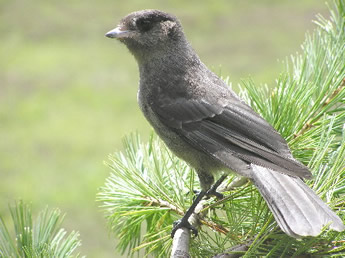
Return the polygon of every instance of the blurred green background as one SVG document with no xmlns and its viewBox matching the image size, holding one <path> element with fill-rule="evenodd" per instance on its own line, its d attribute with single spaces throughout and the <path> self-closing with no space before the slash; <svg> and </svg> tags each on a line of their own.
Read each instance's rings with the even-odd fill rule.
<svg viewBox="0 0 345 258">
<path fill-rule="evenodd" d="M 103 184 L 110 171 L 103 163 L 109 153 L 121 150 L 121 138 L 130 132 L 138 131 L 146 138 L 150 131 L 150 127 L 141 115 L 136 103 L 138 76 L 136 63 L 125 47 L 118 42 L 104 37 L 105 32 L 115 27 L 118 21 L 128 13 L 139 9 L 154 8 L 172 12 L 180 18 L 188 38 L 204 62 L 217 73 L 228 76 L 235 86 L 242 78 L 251 76 L 257 83 L 272 83 L 284 66 L 278 61 L 298 51 L 303 40 L 305 32 L 314 26 L 311 22 L 318 12 L 328 16 L 327 8 L 323 0 L 241 1 L 151 1 L 129 0 L 125 1 L 57 0 L 44 1 L 0 0 L 0 200 L 0 214 L 9 220 L 7 205 L 19 199 L 31 202 L 36 213 L 45 206 L 60 208 L 66 215 L 64 226 L 68 231 L 75 230 L 80 231 L 83 244 L 79 251 L 89 257 L 121 257 L 115 253 L 115 238 L 110 235 L 99 204 L 95 202 L 96 193 Z"/>
</svg>

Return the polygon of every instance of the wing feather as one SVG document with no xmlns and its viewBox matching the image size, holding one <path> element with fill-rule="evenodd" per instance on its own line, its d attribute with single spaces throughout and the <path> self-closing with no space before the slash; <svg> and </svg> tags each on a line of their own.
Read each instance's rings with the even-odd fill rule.
<svg viewBox="0 0 345 258">
<path fill-rule="evenodd" d="M 235 95 L 221 94 L 218 98 L 214 94 L 200 99 L 191 99 L 179 98 L 175 100 L 164 97 L 164 103 L 157 103 L 155 110 L 161 122 L 173 130 L 187 142 L 196 148 L 211 155 L 227 167 L 236 171 L 238 163 L 241 163 L 241 169 L 247 164 L 251 163 L 282 172 L 289 175 L 310 178 L 311 174 L 307 168 L 293 158 L 286 142 L 274 129 L 271 125 L 255 112 Z"/>
</svg>

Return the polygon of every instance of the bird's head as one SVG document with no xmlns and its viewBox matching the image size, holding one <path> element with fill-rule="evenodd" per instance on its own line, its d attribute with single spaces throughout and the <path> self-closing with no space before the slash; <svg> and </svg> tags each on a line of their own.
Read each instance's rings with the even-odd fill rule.
<svg viewBox="0 0 345 258">
<path fill-rule="evenodd" d="M 184 36 L 181 25 L 175 16 L 158 10 L 144 10 L 131 13 L 122 19 L 116 28 L 106 33 L 105 36 L 111 38 L 115 38 L 125 44 L 135 57 L 141 56 L 144 52 L 150 52 L 165 48 L 170 44 L 177 44 Z"/>
</svg>

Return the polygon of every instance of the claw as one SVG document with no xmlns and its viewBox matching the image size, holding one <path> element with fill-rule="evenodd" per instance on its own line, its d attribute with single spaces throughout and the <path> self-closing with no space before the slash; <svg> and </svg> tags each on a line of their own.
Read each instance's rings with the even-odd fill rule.
<svg viewBox="0 0 345 258">
<path fill-rule="evenodd" d="M 194 190 L 187 192 L 186 196 L 187 195 L 188 195 L 192 193 L 193 193 L 193 202 L 195 200 L 200 193 L 202 191 L 198 190 Z"/>
<path fill-rule="evenodd" d="M 223 199 L 224 197 L 224 195 L 216 191 L 219 185 L 223 182 L 227 175 L 222 175 L 217 181 L 206 193 L 206 195 L 207 197 L 214 196 L 218 199 Z"/>
<path fill-rule="evenodd" d="M 224 197 L 224 195 L 212 189 L 211 188 L 208 192 L 207 190 L 206 196 L 209 197 L 214 196 L 218 199 L 223 199 Z"/>
<path fill-rule="evenodd" d="M 189 223 L 187 219 L 186 221 L 183 217 L 182 219 L 175 221 L 174 220 L 173 227 L 171 234 L 171 237 L 174 238 L 174 236 L 177 230 L 181 228 L 186 228 L 192 231 L 192 234 L 196 236 L 198 235 L 198 230 Z"/>
</svg>

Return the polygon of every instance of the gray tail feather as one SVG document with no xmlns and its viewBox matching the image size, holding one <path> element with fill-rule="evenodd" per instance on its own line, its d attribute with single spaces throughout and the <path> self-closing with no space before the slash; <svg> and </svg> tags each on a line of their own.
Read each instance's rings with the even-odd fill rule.
<svg viewBox="0 0 345 258">
<path fill-rule="evenodd" d="M 342 221 L 300 178 L 293 177 L 262 167 L 252 164 L 253 174 L 252 180 L 258 189 L 268 205 L 281 229 L 287 234 L 298 239 L 305 236 L 316 236 L 320 234 L 324 226 L 329 225 L 329 228 L 340 232 L 345 230 L 345 227 Z"/>
</svg>

